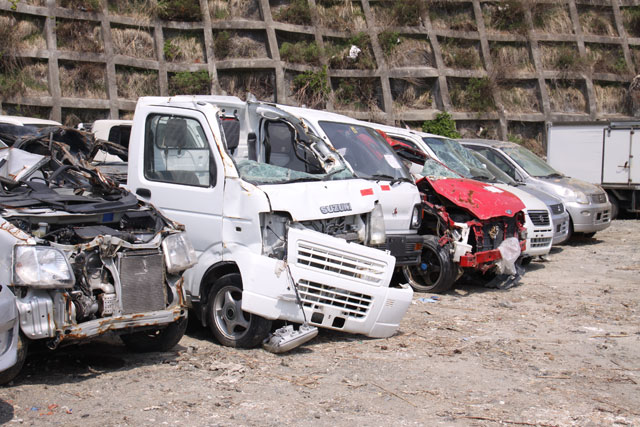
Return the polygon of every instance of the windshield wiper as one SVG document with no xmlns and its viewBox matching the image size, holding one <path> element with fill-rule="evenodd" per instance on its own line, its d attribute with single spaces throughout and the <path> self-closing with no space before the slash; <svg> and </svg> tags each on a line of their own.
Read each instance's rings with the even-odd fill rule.
<svg viewBox="0 0 640 427">
<path fill-rule="evenodd" d="M 346 166 L 342 166 L 342 167 L 328 173 L 322 178 L 323 182 L 327 180 L 338 173 L 339 173 L 345 170 L 346 168 Z"/>
<path fill-rule="evenodd" d="M 282 182 L 280 183 L 287 183 L 304 182 L 319 181 L 323 180 L 321 178 L 313 177 L 298 177 L 300 178 L 296 178 Z"/>
<path fill-rule="evenodd" d="M 559 173 L 553 173 L 543 176 L 540 177 L 542 178 L 560 178 L 564 177 L 564 175 Z"/>
</svg>

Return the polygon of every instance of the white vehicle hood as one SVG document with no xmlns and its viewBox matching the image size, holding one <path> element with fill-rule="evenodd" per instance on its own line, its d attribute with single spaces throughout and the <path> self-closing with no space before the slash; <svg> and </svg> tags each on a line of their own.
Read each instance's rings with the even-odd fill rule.
<svg viewBox="0 0 640 427">
<path fill-rule="evenodd" d="M 493 186 L 509 192 L 513 194 L 519 198 L 525 206 L 526 211 L 533 210 L 542 210 L 546 211 L 548 209 L 546 203 L 534 196 L 516 187 L 505 184 L 496 183 L 498 184 L 492 184 Z"/>
<path fill-rule="evenodd" d="M 301 182 L 286 184 L 271 184 L 258 186 L 268 197 L 272 211 L 281 211 L 290 213 L 294 221 L 303 221 L 345 216 L 370 212 L 374 207 L 375 202 L 379 199 L 379 192 L 377 184 L 359 179 L 347 179 L 349 180 Z"/>
</svg>

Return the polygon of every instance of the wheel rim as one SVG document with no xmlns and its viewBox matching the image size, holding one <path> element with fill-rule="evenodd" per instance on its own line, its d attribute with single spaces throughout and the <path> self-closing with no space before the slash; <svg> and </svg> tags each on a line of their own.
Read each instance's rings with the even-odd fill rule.
<svg viewBox="0 0 640 427">
<path fill-rule="evenodd" d="M 438 282 L 442 274 L 442 264 L 438 254 L 428 247 L 424 247 L 422 254 L 422 259 L 420 264 L 416 266 L 411 266 L 405 269 L 404 268 L 405 274 L 410 283 L 423 287 L 434 287 Z"/>
<path fill-rule="evenodd" d="M 225 286 L 216 294 L 214 302 L 214 317 L 217 329 L 227 338 L 233 340 L 239 340 L 248 333 L 251 321 L 251 314 L 242 311 L 242 290 L 234 286 Z"/>
</svg>

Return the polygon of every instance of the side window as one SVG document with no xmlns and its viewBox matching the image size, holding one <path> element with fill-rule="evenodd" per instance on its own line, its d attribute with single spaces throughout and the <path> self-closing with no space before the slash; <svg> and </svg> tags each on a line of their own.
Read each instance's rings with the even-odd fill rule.
<svg viewBox="0 0 640 427">
<path fill-rule="evenodd" d="M 493 150 L 489 148 L 479 147 L 478 148 L 474 147 L 474 149 L 484 156 L 490 161 L 495 164 L 498 168 L 504 172 L 512 178 L 515 179 L 516 175 L 516 171 L 514 167 L 505 160 L 504 160 L 502 156 Z"/>
<path fill-rule="evenodd" d="M 167 115 L 150 115 L 146 120 L 145 143 L 144 170 L 145 178 L 150 180 L 192 186 L 207 187 L 215 185 L 215 164 L 212 159 L 204 130 L 197 120 L 190 118 Z"/>
<path fill-rule="evenodd" d="M 417 144 L 412 141 L 401 137 L 394 136 L 390 137 L 395 140 L 399 141 L 407 145 L 420 152 L 424 152 L 423 151 Z"/>
</svg>

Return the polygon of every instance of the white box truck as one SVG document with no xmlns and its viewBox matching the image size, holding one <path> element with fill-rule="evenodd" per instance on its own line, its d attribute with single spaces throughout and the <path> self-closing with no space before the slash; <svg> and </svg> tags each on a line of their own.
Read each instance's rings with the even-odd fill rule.
<svg viewBox="0 0 640 427">
<path fill-rule="evenodd" d="M 547 127 L 547 161 L 554 168 L 569 176 L 599 185 L 606 190 L 612 206 L 612 217 L 615 218 L 620 210 L 636 213 L 640 211 L 640 137 L 635 136 L 636 130 L 640 129 L 640 122 L 595 122 L 555 123 Z"/>
</svg>

